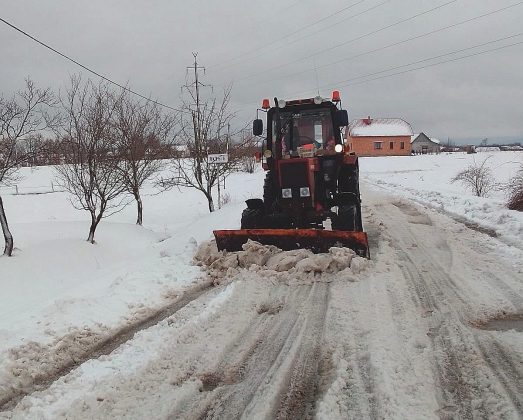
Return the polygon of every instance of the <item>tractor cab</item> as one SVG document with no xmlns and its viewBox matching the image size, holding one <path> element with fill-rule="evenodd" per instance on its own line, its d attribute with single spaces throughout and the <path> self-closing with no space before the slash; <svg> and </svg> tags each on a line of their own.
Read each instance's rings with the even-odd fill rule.
<svg viewBox="0 0 523 420">
<path fill-rule="evenodd" d="M 348 125 L 348 116 L 347 111 L 339 109 L 335 104 L 340 102 L 338 93 L 334 102 L 329 101 L 319 97 L 307 99 L 288 101 L 275 99 L 275 107 L 269 107 L 269 101 L 264 99 L 262 109 L 267 112 L 267 137 L 264 146 L 263 155 L 266 159 L 266 169 L 270 169 L 275 160 L 297 158 L 307 158 L 343 152 L 342 138 L 340 128 Z M 263 134 L 263 123 L 262 119 L 256 119 L 253 124 L 253 134 L 258 136 Z"/>
</svg>

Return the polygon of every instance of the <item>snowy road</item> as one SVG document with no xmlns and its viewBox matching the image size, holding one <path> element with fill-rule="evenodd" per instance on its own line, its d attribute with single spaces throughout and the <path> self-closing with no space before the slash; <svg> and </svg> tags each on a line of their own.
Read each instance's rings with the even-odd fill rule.
<svg viewBox="0 0 523 420">
<path fill-rule="evenodd" d="M 523 417 L 523 260 L 509 260 L 495 249 L 499 242 L 456 221 L 404 200 L 365 190 L 365 226 L 371 239 L 372 264 L 355 257 L 351 269 L 304 254 L 272 254 L 257 261 L 260 254 L 246 255 L 248 270 L 237 267 L 238 257 L 211 261 L 210 274 L 219 285 L 196 295 L 160 318 L 157 325 L 143 324 L 109 355 L 87 352 L 78 367 L 26 396 L 13 408 L 0 414 L 0 418 L 108 418 L 356 418 L 500 418 L 515 419 Z M 327 267 L 329 272 L 315 275 L 314 270 Z"/>
</svg>

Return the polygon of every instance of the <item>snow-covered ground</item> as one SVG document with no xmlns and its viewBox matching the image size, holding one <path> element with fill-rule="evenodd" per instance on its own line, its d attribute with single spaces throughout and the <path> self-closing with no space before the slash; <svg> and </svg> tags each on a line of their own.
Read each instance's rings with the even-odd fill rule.
<svg viewBox="0 0 523 420">
<path fill-rule="evenodd" d="M 523 249 L 523 213 L 509 210 L 505 207 L 507 199 L 505 187 L 523 164 L 523 152 L 492 152 L 491 153 L 469 154 L 461 153 L 399 157 L 361 158 L 360 163 L 362 179 L 395 195 L 407 198 L 467 221 L 494 232 L 504 242 Z M 485 166 L 491 169 L 496 181 L 501 187 L 489 194 L 487 198 L 476 197 L 460 183 L 451 183 L 452 178 L 460 171 L 472 164 L 481 164 L 486 160 Z"/>
<path fill-rule="evenodd" d="M 478 332 L 469 325 L 481 326 L 493 316 L 523 313 L 523 214 L 506 210 L 502 191 L 489 198 L 476 198 L 461 185 L 448 183 L 453 176 L 479 156 L 458 154 L 388 158 L 364 158 L 360 162 L 366 228 L 371 240 L 373 260 L 369 265 L 356 258 L 350 268 L 335 261 L 351 259 L 341 254 L 318 259 L 304 253 L 268 255 L 273 251 L 259 249 L 246 256 L 204 261 L 213 252 L 203 251 L 204 270 L 192 261 L 198 246 L 211 238 L 213 229 L 237 228 L 245 199 L 261 195 L 264 172 L 230 175 L 225 186 L 231 202 L 209 215 L 204 197 L 194 190 L 182 189 L 155 195 L 151 188 L 144 200 L 144 228 L 136 227 L 133 205 L 99 224 L 95 246 L 85 242 L 89 225 L 88 214 L 72 209 L 65 192 L 31 195 L 12 195 L 4 189 L 3 198 L 16 246 L 14 258 L 0 258 L 0 401 L 28 394 L 13 411 L 4 412 L 6 418 L 158 418 L 210 413 L 222 419 L 239 411 L 248 417 L 272 417 L 278 400 L 291 413 L 314 413 L 321 418 L 367 417 L 422 418 L 489 414 L 502 418 L 516 418 L 521 397 L 522 341 L 520 332 Z M 523 153 L 499 152 L 487 160 L 499 182 L 507 182 L 523 162 Z M 19 193 L 50 190 L 53 174 L 51 167 L 25 171 Z M 128 338 L 121 331 L 156 317 L 160 322 Z M 467 229 L 463 220 L 496 232 L 497 238 Z M 289 400 L 300 395 L 305 411 L 295 411 Z M 82 352 L 102 357 L 82 363 Z M 105 339 L 114 352 L 95 347 Z M 483 352 L 493 353 L 488 366 Z M 175 306 L 186 295 L 186 306 Z M 503 380 L 491 375 L 497 368 Z M 410 199 L 427 207 L 417 207 Z"/>
</svg>

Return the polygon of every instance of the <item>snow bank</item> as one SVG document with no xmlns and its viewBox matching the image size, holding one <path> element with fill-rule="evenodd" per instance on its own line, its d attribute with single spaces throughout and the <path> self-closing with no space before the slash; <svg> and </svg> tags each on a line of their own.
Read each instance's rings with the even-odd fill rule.
<svg viewBox="0 0 523 420">
<path fill-rule="evenodd" d="M 34 382 L 43 383 L 63 370 L 65 366 L 75 366 L 77 360 L 81 359 L 86 352 L 88 352 L 110 336 L 106 328 L 91 329 L 86 327 L 82 329 L 74 330 L 50 343 L 44 344 L 34 341 L 30 341 L 24 345 L 8 350 L 9 358 L 3 373 L 0 373 L 0 402 L 5 401 L 19 394 L 32 391 Z"/>
</svg>

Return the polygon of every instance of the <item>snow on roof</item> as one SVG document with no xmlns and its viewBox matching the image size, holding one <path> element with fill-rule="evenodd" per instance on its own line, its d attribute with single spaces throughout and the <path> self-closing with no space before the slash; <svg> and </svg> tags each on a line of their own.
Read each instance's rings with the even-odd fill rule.
<svg viewBox="0 0 523 420">
<path fill-rule="evenodd" d="M 403 120 L 398 118 L 366 118 L 364 119 L 353 120 L 349 125 L 349 135 L 353 137 L 370 136 L 412 136 L 413 132 L 410 124 Z"/>
<path fill-rule="evenodd" d="M 410 143 L 413 143 L 419 135 L 424 134 L 426 138 L 427 138 L 432 142 L 436 144 L 441 144 L 441 142 L 440 140 L 436 138 L 432 138 L 427 136 L 423 133 L 419 133 L 417 134 L 413 134 L 411 137 Z"/>
</svg>

